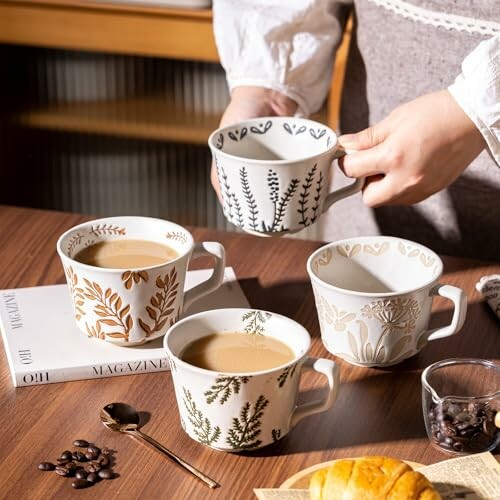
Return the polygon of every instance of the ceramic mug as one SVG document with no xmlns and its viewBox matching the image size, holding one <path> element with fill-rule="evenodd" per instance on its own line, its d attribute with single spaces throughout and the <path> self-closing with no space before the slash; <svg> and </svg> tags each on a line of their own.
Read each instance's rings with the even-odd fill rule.
<svg viewBox="0 0 500 500">
<path fill-rule="evenodd" d="M 278 235 L 289 232 L 296 232 L 316 222 L 323 213 L 334 203 L 361 190 L 364 181 L 360 178 L 348 186 L 329 193 L 332 160 L 347 154 L 339 145 L 337 135 L 329 127 L 311 120 L 291 117 L 269 117 L 250 120 L 216 130 L 210 136 L 208 141 L 215 163 L 221 192 L 224 214 L 230 222 L 250 233 L 261 235 Z"/>
<path fill-rule="evenodd" d="M 348 239 L 328 244 L 315 251 L 308 259 L 307 268 L 313 288 L 323 342 L 327 350 L 353 364 L 365 366 L 386 366 L 395 364 L 418 353 L 429 341 L 454 335 L 461 329 L 465 319 L 468 298 L 460 288 L 438 283 L 444 266 L 436 253 L 417 243 L 393 237 L 374 236 Z M 428 331 L 433 297 L 438 295 L 449 299 L 455 304 L 451 322 L 448 326 Z"/>
<path fill-rule="evenodd" d="M 328 410 L 336 400 L 339 384 L 339 375 L 337 366 L 332 360 L 309 358 L 308 353 L 310 346 L 310 337 L 306 329 L 292 319 L 273 313 L 248 309 L 218 309 L 204 312 L 187 317 L 170 328 L 164 339 L 164 346 L 169 360 L 182 427 L 191 438 L 198 442 L 222 451 L 235 452 L 260 448 L 281 439 L 304 417 Z M 238 332 L 242 335 L 263 335 L 272 337 L 286 344 L 294 352 L 294 359 L 286 364 L 262 371 L 239 373 L 223 373 L 200 368 L 187 363 L 181 359 L 183 350 L 191 341 L 215 333 Z M 302 369 L 313 370 L 325 376 L 328 383 L 328 392 L 324 399 L 297 406 L 296 402 Z"/>
<path fill-rule="evenodd" d="M 144 217 L 111 217 L 85 222 L 66 231 L 57 241 L 57 250 L 62 262 L 72 300 L 77 325 L 84 334 L 122 346 L 130 346 L 145 343 L 164 335 L 169 327 L 178 320 L 184 309 L 196 300 L 218 288 L 222 284 L 225 265 L 225 250 L 219 242 L 194 243 L 192 235 L 184 228 L 166 220 Z M 74 259 L 78 252 L 94 243 L 120 239 L 146 240 L 164 244 L 175 250 L 178 255 L 175 259 L 162 264 L 142 268 L 120 269 L 102 268 L 84 264 Z M 189 291 L 184 292 L 185 277 L 190 259 L 203 256 L 213 257 L 215 264 L 212 276 Z"/>
</svg>

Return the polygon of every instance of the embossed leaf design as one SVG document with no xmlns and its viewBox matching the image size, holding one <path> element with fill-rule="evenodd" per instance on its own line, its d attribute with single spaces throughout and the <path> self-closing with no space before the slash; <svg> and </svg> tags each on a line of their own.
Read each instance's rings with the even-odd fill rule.
<svg viewBox="0 0 500 500">
<path fill-rule="evenodd" d="M 372 246 L 373 245 L 366 244 L 364 245 L 363 250 L 367 253 L 376 256 L 382 255 L 389 250 L 390 246 L 388 242 L 385 242 L 381 245 L 376 244 Z"/>
<path fill-rule="evenodd" d="M 398 245 L 398 250 L 399 250 L 401 254 L 406 255 L 406 251 L 405 246 L 403 243 L 399 242 Z"/>
<path fill-rule="evenodd" d="M 394 359 L 398 357 L 401 353 L 406 345 L 411 339 L 411 335 L 405 335 L 397 340 L 392 349 L 391 356 Z"/>
<path fill-rule="evenodd" d="M 361 250 L 361 248 L 362 248 L 360 244 L 356 244 L 352 246 L 350 245 L 341 245 L 337 247 L 337 252 L 342 256 L 346 258 L 351 258 L 358 254 Z"/>
<path fill-rule="evenodd" d="M 357 343 L 356 339 L 352 333 L 351 332 L 347 332 L 348 337 L 349 345 L 356 359 L 359 360 L 359 356 Z"/>
</svg>

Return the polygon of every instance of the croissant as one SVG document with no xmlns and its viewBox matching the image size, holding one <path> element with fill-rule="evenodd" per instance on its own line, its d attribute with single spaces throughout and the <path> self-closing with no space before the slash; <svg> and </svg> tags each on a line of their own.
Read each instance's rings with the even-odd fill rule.
<svg viewBox="0 0 500 500">
<path fill-rule="evenodd" d="M 311 500 L 442 500 L 440 496 L 426 477 L 422 474 L 413 470 L 410 466 L 399 460 L 382 456 L 373 456 L 354 459 L 336 460 L 329 468 L 319 470 L 313 474 L 310 481 L 309 490 Z"/>
</svg>

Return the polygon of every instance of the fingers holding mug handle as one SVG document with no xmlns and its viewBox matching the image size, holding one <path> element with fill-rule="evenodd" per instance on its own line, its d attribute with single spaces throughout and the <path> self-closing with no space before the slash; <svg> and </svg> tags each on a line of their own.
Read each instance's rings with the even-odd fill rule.
<svg viewBox="0 0 500 500">
<path fill-rule="evenodd" d="M 208 279 L 189 290 L 185 293 L 183 310 L 185 311 L 191 304 L 200 298 L 210 293 L 220 287 L 224 279 L 225 263 L 225 258 L 226 258 L 224 246 L 217 242 L 203 242 L 195 245 L 191 258 L 195 259 L 199 257 L 206 256 L 212 257 L 215 261 L 215 263 L 212 275 Z"/>
<path fill-rule="evenodd" d="M 347 186 L 343 187 L 328 194 L 325 199 L 323 206 L 323 213 L 327 211 L 331 206 L 334 203 L 359 192 L 363 189 L 365 182 L 365 178 L 363 177 L 354 180 L 354 182 Z M 337 148 L 334 155 L 334 160 L 341 158 L 346 155 L 352 154 L 356 152 L 355 150 L 348 150 L 344 149 L 340 144 Z"/>
<path fill-rule="evenodd" d="M 430 331 L 427 340 L 430 341 L 450 336 L 456 334 L 462 327 L 465 320 L 467 308 L 467 296 L 463 290 L 457 287 L 449 285 L 439 285 L 431 292 L 433 296 L 438 295 L 452 300 L 454 305 L 454 309 L 451 323 L 447 326 L 435 329 Z"/>
<path fill-rule="evenodd" d="M 333 361 L 322 358 L 307 358 L 302 367 L 304 369 L 309 369 L 320 373 L 326 377 L 328 382 L 328 393 L 325 399 L 311 402 L 302 405 L 298 405 L 291 416 L 290 425 L 291 429 L 301 420 L 307 416 L 325 411 L 332 407 L 337 397 L 340 382 L 338 365 Z"/>
</svg>

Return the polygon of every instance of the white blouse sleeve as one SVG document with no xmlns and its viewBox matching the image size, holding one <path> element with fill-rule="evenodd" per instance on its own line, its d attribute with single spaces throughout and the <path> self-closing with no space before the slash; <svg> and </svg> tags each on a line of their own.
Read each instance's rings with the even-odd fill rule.
<svg viewBox="0 0 500 500">
<path fill-rule="evenodd" d="M 340 19 L 341 9 L 337 0 L 213 0 L 214 32 L 221 62 L 225 70 L 230 90 L 238 86 L 258 86 L 278 90 L 298 103 L 298 114 L 308 115 L 320 109 L 328 91 L 335 51 L 341 39 L 342 25 Z"/>
<path fill-rule="evenodd" d="M 457 102 L 474 123 L 482 134 L 495 161 L 500 167 L 500 34 L 490 39 L 482 42 L 466 57 L 462 64 L 462 72 L 448 89 Z"/>
</svg>

